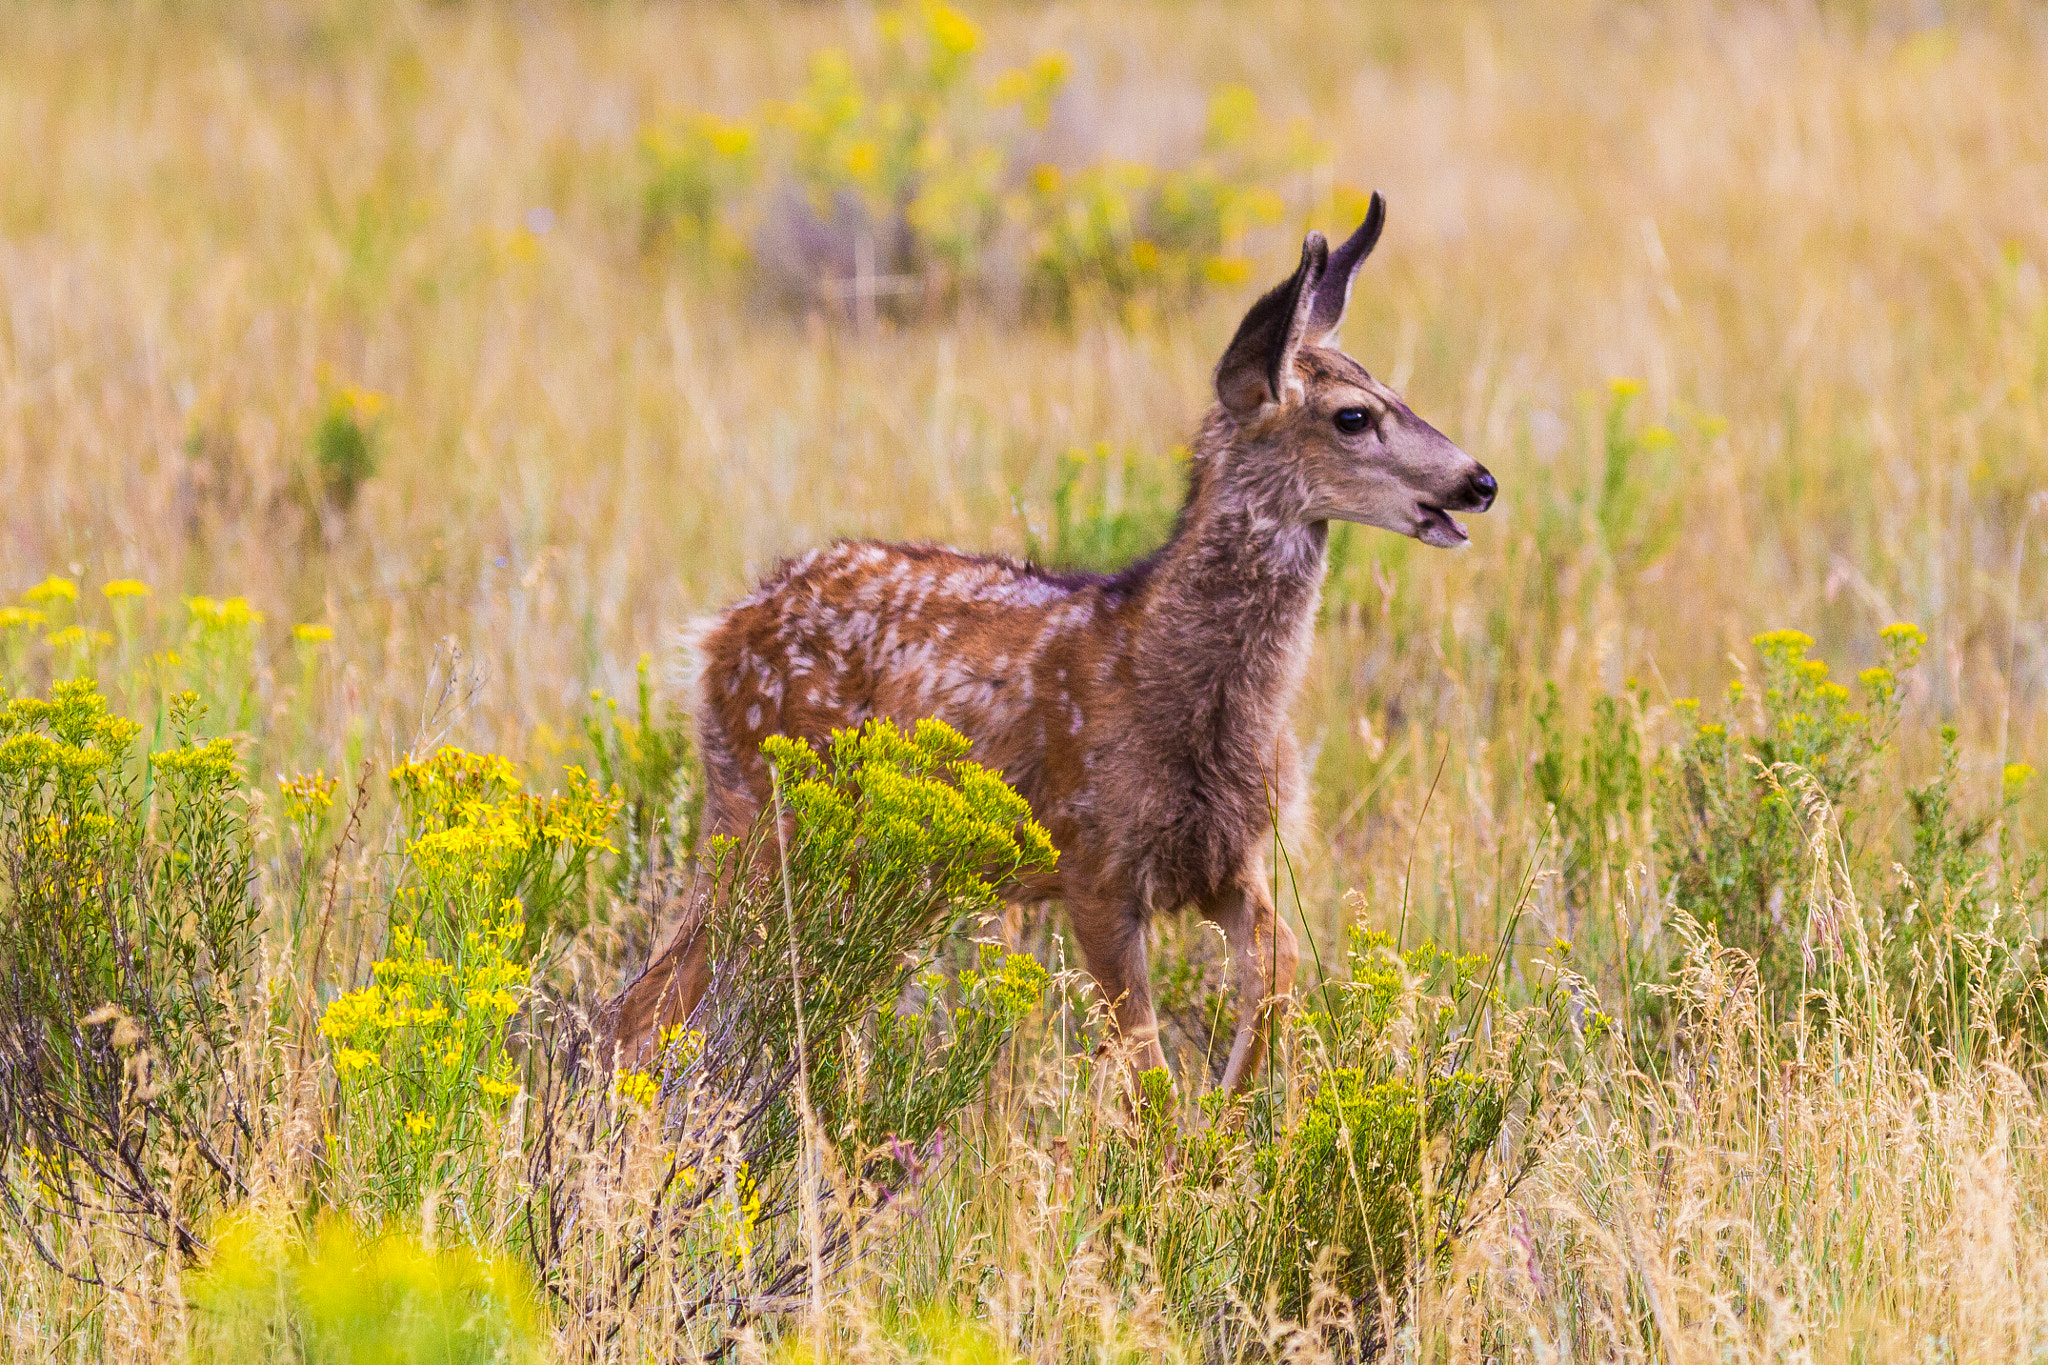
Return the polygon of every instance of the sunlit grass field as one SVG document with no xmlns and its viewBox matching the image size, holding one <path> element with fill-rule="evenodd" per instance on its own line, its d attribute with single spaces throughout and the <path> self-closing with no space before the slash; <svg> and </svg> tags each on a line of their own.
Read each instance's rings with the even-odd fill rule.
<svg viewBox="0 0 2048 1365">
<path fill-rule="evenodd" d="M 2048 1122 L 2030 955 L 2045 901 L 2026 860 L 2047 832 L 2048 570 L 2048 25 L 2021 5 L 1070 3 L 881 12 L 864 5 L 199 3 L 14 3 L 0 18 L 0 653 L 13 695 L 91 675 L 143 755 L 229 736 L 235 765 L 200 828 L 247 849 L 251 998 L 220 1002 L 224 1044 L 258 1080 L 231 1179 L 170 1148 L 150 1159 L 195 1241 L 64 1218 L 34 1143 L 9 1130 L 0 1341 L 20 1360 L 387 1359 L 290 1316 L 233 1335 L 236 1273 L 260 1300 L 351 1265 L 491 1326 L 400 1359 L 1145 1359 L 2028 1359 L 2048 1348 Z M 1200 1108 L 1222 962 L 1196 924 L 1160 923 L 1153 962 L 1182 1088 L 1147 1103 L 1097 1102 L 1090 1001 L 1052 912 L 1011 941 L 1053 975 L 1031 1009 L 962 972 L 974 930 L 907 939 L 1006 1041 L 936 1147 L 897 1154 L 887 1199 L 831 1165 L 807 1119 L 791 1185 L 733 1166 L 695 1231 L 660 1232 L 660 1122 L 548 1157 L 583 1212 L 551 1262 L 516 1215 L 546 1118 L 534 1030 L 504 1044 L 503 1021 L 596 1004 L 635 972 L 672 901 L 637 857 L 688 828 L 689 622 L 743 592 L 781 556 L 843 535 L 932 540 L 1105 568 L 1164 536 L 1215 361 L 1248 302 L 1292 267 L 1306 228 L 1348 233 L 1373 188 L 1390 212 L 1345 324 L 1346 348 L 1500 477 L 1502 496 L 1457 554 L 1356 527 L 1339 531 L 1299 730 L 1314 773 L 1314 829 L 1284 860 L 1278 899 L 1303 933 L 1309 985 L 1386 975 L 1380 1057 L 1431 1056 L 1445 999 L 1458 1062 L 1515 1095 L 1504 1126 L 1455 1159 L 1420 1126 L 1392 1227 L 1408 1251 L 1345 1272 L 1339 1235 L 1278 1213 L 1310 1129 L 1346 1067 L 1330 995 L 1280 1049 L 1263 1109 L 1233 1124 Z M 489 1132 L 458 1183 L 431 1161 L 397 1181 L 358 1131 L 453 1120 L 350 1097 L 349 1036 L 318 1021 L 388 961 L 436 979 L 395 927 L 422 898 L 460 901 L 493 955 L 464 959 L 465 991 L 526 986 L 463 1024 Z M 447 745 L 506 760 L 482 807 L 512 822 L 525 792 L 553 802 L 520 839 L 519 912 L 437 883 L 417 841 L 461 822 L 391 774 Z M 1768 840 L 1713 815 L 1721 740 L 1781 767 Z M 19 917 L 47 827 L 0 737 L 6 906 Z M 795 1270 L 754 1284 L 692 1268 L 754 1258 Z M 1771 840 L 1799 854 L 1766 876 L 1740 855 Z M 1511 1060 L 1490 1009 L 1545 1046 Z M 1425 939 L 1476 969 L 1401 957 Z"/>
</svg>

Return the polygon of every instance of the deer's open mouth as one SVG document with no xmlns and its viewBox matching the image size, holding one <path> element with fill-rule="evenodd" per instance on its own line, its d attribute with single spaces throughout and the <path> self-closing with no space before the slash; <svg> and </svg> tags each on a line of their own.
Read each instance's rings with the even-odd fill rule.
<svg viewBox="0 0 2048 1365">
<path fill-rule="evenodd" d="M 1467 543 L 1469 538 L 1465 527 L 1444 509 L 1426 504 L 1418 504 L 1415 537 L 1427 544 L 1441 548 L 1453 548 Z"/>
</svg>

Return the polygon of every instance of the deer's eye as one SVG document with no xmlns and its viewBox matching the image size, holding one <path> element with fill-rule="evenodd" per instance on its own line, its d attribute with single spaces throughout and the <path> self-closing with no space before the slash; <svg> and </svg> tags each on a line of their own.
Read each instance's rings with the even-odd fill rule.
<svg viewBox="0 0 2048 1365">
<path fill-rule="evenodd" d="M 1339 410 L 1335 415 L 1334 421 L 1338 430 L 1347 434 L 1354 434 L 1364 431 L 1370 423 L 1370 416 L 1365 408 L 1351 407 Z"/>
</svg>

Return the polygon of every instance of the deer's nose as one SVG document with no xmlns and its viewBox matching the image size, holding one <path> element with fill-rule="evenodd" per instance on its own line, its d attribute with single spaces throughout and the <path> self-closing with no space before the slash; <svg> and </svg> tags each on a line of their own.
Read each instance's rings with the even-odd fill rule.
<svg viewBox="0 0 2048 1365">
<path fill-rule="evenodd" d="M 1498 491 L 1497 479 L 1482 466 L 1471 479 L 1469 484 L 1470 494 L 1475 510 L 1483 512 L 1489 508 Z"/>
</svg>

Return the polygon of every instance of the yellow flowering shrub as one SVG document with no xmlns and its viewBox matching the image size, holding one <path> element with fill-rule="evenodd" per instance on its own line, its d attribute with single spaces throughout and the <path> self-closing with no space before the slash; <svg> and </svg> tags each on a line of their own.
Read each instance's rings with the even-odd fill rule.
<svg viewBox="0 0 2048 1365">
<path fill-rule="evenodd" d="M 467 929 L 452 954 L 439 955 L 411 927 L 393 925 L 386 956 L 374 962 L 370 984 L 337 997 L 324 1012 L 319 1028 L 329 1045 L 346 1122 L 334 1141 L 337 1158 L 351 1162 L 370 1181 L 385 1209 L 411 1209 L 429 1187 L 472 1173 L 520 1085 L 506 1045 L 506 1026 L 530 995 L 530 968 L 517 954 L 524 926 L 517 901 L 508 901 Z"/>
<path fill-rule="evenodd" d="M 595 903 L 592 860 L 617 853 L 610 837 L 622 811 L 622 798 L 572 767 L 565 771 L 563 790 L 545 796 L 524 791 L 514 765 L 502 757 L 445 747 L 426 758 L 404 762 L 392 771 L 392 782 L 407 811 L 404 850 L 419 875 L 418 893 L 429 916 L 458 903 L 474 914 L 516 899 L 523 906 L 522 958 L 531 957 L 545 933 L 572 932 L 588 921 Z"/>
<path fill-rule="evenodd" d="M 1367 197 L 1344 190 L 1315 196 L 1316 171 L 1330 156 L 1303 119 L 1275 127 L 1244 86 L 1224 87 L 1212 98 L 1201 148 L 1187 164 L 1167 168 L 1117 160 L 1065 166 L 1047 159 L 1056 104 L 1069 84 L 1073 63 L 1063 51 L 1041 51 L 1021 66 L 977 77 L 980 29 L 961 12 L 937 0 L 922 0 L 880 12 L 872 61 L 835 46 L 813 53 L 801 88 L 740 120 L 681 110 L 647 126 L 639 136 L 645 238 L 685 245 L 702 263 L 761 266 L 787 287 L 808 294 L 821 284 L 816 275 L 867 271 L 891 294 L 916 292 L 943 302 L 970 290 L 1004 291 L 1060 318 L 1099 304 L 1131 314 L 1249 279 L 1253 236 L 1311 208 L 1328 209 L 1344 232 L 1363 219 Z M 826 260 L 754 261 L 749 235 L 767 244 L 764 259 L 789 237 L 832 242 Z M 874 301 L 851 280 L 825 280 L 834 297 Z M 790 234 L 777 219 L 807 215 L 802 233 Z"/>
<path fill-rule="evenodd" d="M 589 857 L 612 850 L 607 838 L 618 802 L 572 769 L 565 792 L 547 797 L 526 793 L 507 759 L 450 748 L 399 765 L 390 776 L 405 808 L 401 844 L 412 871 L 393 896 L 386 953 L 372 967 L 370 983 L 336 998 L 321 1017 L 346 1117 L 335 1143 L 336 1158 L 356 1164 L 387 1209 L 411 1208 L 433 1185 L 484 1179 L 489 1144 L 520 1085 L 507 1044 L 507 1028 L 532 994 L 533 959 L 543 930 L 529 919 L 532 904 L 554 913 L 584 894 Z M 320 775 L 286 784 L 286 802 L 304 811 L 328 798 Z"/>
<path fill-rule="evenodd" d="M 1723 941 L 1756 955 L 1767 985 L 1792 989 L 1811 950 L 1803 928 L 1772 905 L 1793 900 L 1793 880 L 1805 863 L 1808 834 L 1799 774 L 1807 775 L 1838 814 L 1845 836 L 1854 837 L 1861 791 L 1898 720 L 1897 675 L 1915 665 L 1922 637 L 1916 627 L 1891 627 L 1881 637 L 1886 662 L 1862 672 L 1860 706 L 1850 689 L 1832 680 L 1827 663 L 1807 656 L 1814 640 L 1798 630 L 1772 630 L 1753 637 L 1761 663 L 1761 689 L 1730 684 L 1721 721 L 1701 723 L 1696 704 L 1680 709 L 1689 731 L 1666 767 L 1658 801 L 1658 852 L 1678 906 L 1716 926 Z"/>
<path fill-rule="evenodd" d="M 781 852 L 765 822 L 748 845 L 722 844 L 717 855 L 727 865 L 752 857 L 778 872 L 772 883 L 751 883 L 710 926 L 712 961 L 724 964 L 701 1029 L 720 1045 L 663 1063 L 670 1070 L 688 1069 L 717 1090 L 746 1087 L 749 1077 L 772 1074 L 794 1050 L 795 1024 L 790 972 L 801 978 L 815 1106 L 853 1161 L 887 1137 L 922 1143 L 980 1092 L 1000 1049 L 1044 987 L 1044 973 L 1028 958 L 997 955 L 963 977 L 954 1009 L 934 990 L 920 1009 L 900 1013 L 895 1004 L 917 968 L 963 917 L 997 908 L 1000 884 L 1015 873 L 1053 867 L 1058 854 L 1022 797 L 969 757 L 970 741 L 938 720 L 921 720 L 908 733 L 886 720 L 834 733 L 823 754 L 796 740 L 774 736 L 764 743 L 795 833 L 787 846 L 787 886 L 780 875 Z M 785 1170 L 797 1146 L 795 1112 L 785 1095 L 763 1107 L 763 1128 L 749 1143 L 748 1156 L 764 1180 Z"/>
<path fill-rule="evenodd" d="M 169 748 L 149 754 L 137 743 L 142 727 L 114 712 L 91 678 L 55 682 L 46 697 L 15 697 L 0 707 L 0 998 L 0 1037 L 7 1045 L 10 1113 L 0 1144 L 24 1141 L 42 1153 L 68 1153 L 45 1192 L 56 1202 L 111 1198 L 115 1211 L 140 1218 L 160 1236 L 166 1209 L 178 1216 L 206 1187 L 174 1181 L 167 1164 L 200 1145 L 215 1153 L 239 1151 L 253 1128 L 235 1055 L 259 907 L 240 762 L 233 742 L 194 734 L 201 710 L 190 693 L 171 698 L 163 720 Z M 233 1168 L 222 1157 L 213 1169 L 226 1180 Z M 122 1171 L 118 1183 L 93 1174 Z"/>
</svg>

